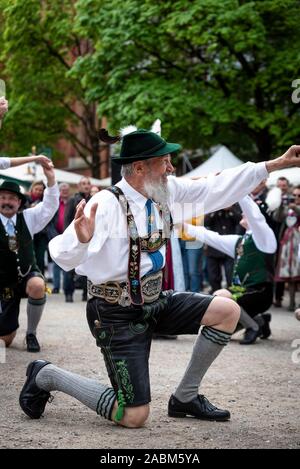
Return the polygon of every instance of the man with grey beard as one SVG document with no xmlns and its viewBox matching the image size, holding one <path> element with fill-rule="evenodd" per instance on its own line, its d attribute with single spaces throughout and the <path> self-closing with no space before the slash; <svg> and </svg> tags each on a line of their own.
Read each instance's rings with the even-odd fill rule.
<svg viewBox="0 0 300 469">
<path fill-rule="evenodd" d="M 122 166 L 122 180 L 114 186 L 95 195 L 88 203 L 81 201 L 77 208 L 74 221 L 64 233 L 50 241 L 50 252 L 53 259 L 65 270 L 76 268 L 77 273 L 88 277 L 90 298 L 87 305 L 87 319 L 92 333 L 103 355 L 112 387 L 95 380 L 83 377 L 58 367 L 45 360 L 34 361 L 27 367 L 27 378 L 20 395 L 20 406 L 30 418 L 39 418 L 43 413 L 51 391 L 58 390 L 72 396 L 104 417 L 126 427 L 136 428 L 143 426 L 149 415 L 150 387 L 148 360 L 153 333 L 172 334 L 197 334 L 191 358 L 182 380 L 169 400 L 168 413 L 170 417 L 192 416 L 198 419 L 222 421 L 230 419 L 230 412 L 213 406 L 198 390 L 203 377 L 210 366 L 230 339 L 239 319 L 240 309 L 236 302 L 231 299 L 195 293 L 161 292 L 162 269 L 165 261 L 166 242 L 174 223 L 198 214 L 204 208 L 206 213 L 230 206 L 253 190 L 273 170 L 293 166 L 300 166 L 300 146 L 293 146 L 282 156 L 272 161 L 260 163 L 248 163 L 233 169 L 222 171 L 219 175 L 197 180 L 179 179 L 171 175 L 174 169 L 171 163 L 171 154 L 181 149 L 180 145 L 167 142 L 155 133 L 140 129 L 123 136 L 120 155 L 113 160 Z M 101 138 L 111 143 L 116 141 L 103 130 Z"/>
</svg>

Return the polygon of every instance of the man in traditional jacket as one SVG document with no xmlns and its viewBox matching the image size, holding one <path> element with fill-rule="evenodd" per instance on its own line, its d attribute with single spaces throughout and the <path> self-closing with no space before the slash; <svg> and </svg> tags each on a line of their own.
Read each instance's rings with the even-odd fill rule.
<svg viewBox="0 0 300 469">
<path fill-rule="evenodd" d="M 28 297 L 27 308 L 27 322 L 26 343 L 28 352 L 40 352 L 40 346 L 36 336 L 36 330 L 46 302 L 45 289 L 45 281 L 37 266 L 33 246 L 33 235 L 43 229 L 51 219 L 57 210 L 59 193 L 52 164 L 48 168 L 44 167 L 44 172 L 46 176 L 48 186 L 45 191 L 45 196 L 43 202 L 32 208 L 26 209 L 22 212 L 18 212 L 26 200 L 17 183 L 5 180 L 0 187 L 0 339 L 4 340 L 7 347 L 11 344 L 19 326 L 18 319 L 21 298 Z"/>
</svg>

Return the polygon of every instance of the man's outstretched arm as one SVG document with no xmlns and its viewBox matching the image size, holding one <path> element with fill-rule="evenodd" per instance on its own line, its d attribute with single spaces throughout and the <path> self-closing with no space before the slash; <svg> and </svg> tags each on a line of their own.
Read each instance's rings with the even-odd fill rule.
<svg viewBox="0 0 300 469">
<path fill-rule="evenodd" d="M 271 161 L 256 163 L 249 162 L 237 167 L 221 171 L 218 175 L 209 174 L 208 177 L 195 180 L 184 178 L 169 177 L 169 184 L 171 191 L 171 196 L 170 200 L 172 208 L 172 215 L 176 223 L 193 217 L 199 214 L 208 213 L 230 206 L 239 201 L 253 190 L 262 180 L 267 178 L 270 172 L 280 169 L 300 166 L 300 145 L 294 145 L 283 155 Z M 184 203 L 184 213 L 179 209 Z"/>
<path fill-rule="evenodd" d="M 49 158 L 43 155 L 34 155 L 32 156 L 21 157 L 13 158 L 9 158 L 10 162 L 10 166 L 13 167 L 34 162 L 42 165 L 42 167 L 48 169 L 53 168 L 53 164 Z"/>
</svg>

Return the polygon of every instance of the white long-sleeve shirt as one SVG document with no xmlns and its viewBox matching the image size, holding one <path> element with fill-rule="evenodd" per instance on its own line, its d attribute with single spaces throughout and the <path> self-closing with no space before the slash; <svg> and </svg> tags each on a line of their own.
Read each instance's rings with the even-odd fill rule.
<svg viewBox="0 0 300 469">
<path fill-rule="evenodd" d="M 32 236 L 42 230 L 49 222 L 53 217 L 58 209 L 59 205 L 59 192 L 58 185 L 57 184 L 46 188 L 44 192 L 43 201 L 31 208 L 25 209 L 23 213 L 24 218 L 29 231 Z M 0 213 L 0 218 L 2 223 L 5 228 L 7 223 L 8 218 L 1 214 Z M 17 215 L 14 215 L 11 219 L 15 226 L 16 222 Z"/>
<path fill-rule="evenodd" d="M 249 229 L 247 233 L 252 235 L 252 238 L 257 248 L 264 253 L 273 254 L 277 248 L 277 242 L 273 230 L 270 228 L 256 203 L 248 196 L 245 196 L 239 203 L 243 213 L 246 217 L 249 225 Z M 221 235 L 202 226 L 185 225 L 188 233 L 190 235 L 214 248 L 219 250 L 233 258 L 235 257 L 235 247 L 240 235 Z"/>
<path fill-rule="evenodd" d="M 87 276 L 94 283 L 102 283 L 109 280 L 122 281 L 127 281 L 129 244 L 127 232 L 127 221 L 123 213 L 121 206 L 115 196 L 107 190 L 103 190 L 92 197 L 85 207 L 85 213 L 89 214 L 92 204 L 97 202 L 98 206 L 96 214 L 94 235 L 89 243 L 80 243 L 77 238 L 73 221 L 62 235 L 52 239 L 49 244 L 50 254 L 54 261 L 66 271 L 75 268 L 78 274 Z M 225 170 L 217 176 L 210 176 L 205 179 L 196 180 L 182 179 L 172 176 L 168 176 L 169 206 L 175 223 L 201 213 L 206 213 L 226 207 L 231 205 L 251 191 L 264 179 L 269 176 L 264 163 L 255 164 L 250 162 L 236 168 Z M 142 194 L 138 192 L 123 178 L 117 185 L 123 191 L 129 202 L 137 227 L 140 236 L 147 236 L 147 226 L 145 205 L 147 200 Z M 151 270 L 152 264 L 150 257 L 145 253 L 141 253 L 141 272 L 142 276 Z M 155 207 L 155 214 L 158 228 L 161 226 L 157 209 Z M 159 250 L 165 259 L 165 246 Z"/>
<path fill-rule="evenodd" d="M 0 157 L 0 169 L 3 170 L 1 169 L 6 169 L 10 167 L 10 158 L 4 157 Z"/>
</svg>

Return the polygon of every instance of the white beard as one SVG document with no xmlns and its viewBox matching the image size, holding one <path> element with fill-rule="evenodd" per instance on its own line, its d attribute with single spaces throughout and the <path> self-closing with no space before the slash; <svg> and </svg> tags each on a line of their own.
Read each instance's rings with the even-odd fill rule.
<svg viewBox="0 0 300 469">
<path fill-rule="evenodd" d="M 153 200 L 158 203 L 159 203 L 163 206 L 167 205 L 168 200 L 169 196 L 169 192 L 167 183 L 160 182 L 146 181 L 145 181 L 144 185 L 144 189 L 146 193 L 148 198 Z"/>
</svg>

